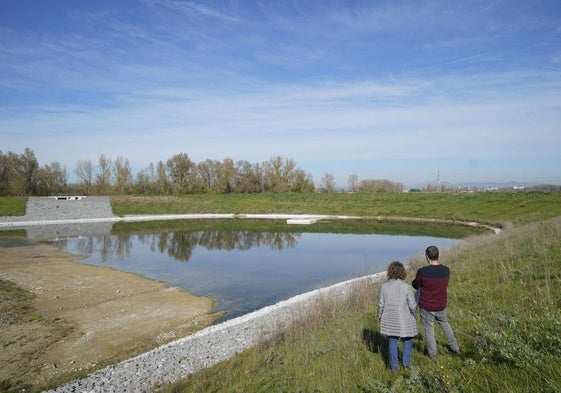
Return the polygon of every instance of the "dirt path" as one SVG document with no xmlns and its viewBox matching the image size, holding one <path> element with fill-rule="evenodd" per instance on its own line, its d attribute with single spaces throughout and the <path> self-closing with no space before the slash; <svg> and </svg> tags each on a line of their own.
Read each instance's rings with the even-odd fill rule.
<svg viewBox="0 0 561 393">
<path fill-rule="evenodd" d="M 48 383 L 58 383 L 131 357 L 208 326 L 215 319 L 209 313 L 213 306 L 213 300 L 203 297 L 197 297 L 179 289 L 166 287 L 165 283 L 153 281 L 134 274 L 116 271 L 110 268 L 93 266 L 76 263 L 77 256 L 61 252 L 53 245 L 35 243 L 23 239 L 15 248 L 3 240 L 0 244 L 0 278 L 14 283 L 35 295 L 33 317 L 18 323 L 2 323 L 0 334 L 0 389 L 18 382 L 36 386 Z"/>
</svg>

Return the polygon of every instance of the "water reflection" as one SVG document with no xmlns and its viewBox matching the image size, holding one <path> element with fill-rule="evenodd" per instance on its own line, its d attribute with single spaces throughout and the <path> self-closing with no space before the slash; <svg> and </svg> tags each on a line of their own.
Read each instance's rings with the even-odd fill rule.
<svg viewBox="0 0 561 393">
<path fill-rule="evenodd" d="M 66 251 L 85 255 L 84 263 L 107 266 L 138 274 L 182 288 L 197 295 L 213 297 L 217 302 L 216 311 L 228 311 L 227 316 L 223 320 L 244 314 L 295 295 L 338 282 L 364 275 L 383 271 L 391 260 L 402 260 L 422 252 L 428 244 L 434 244 L 444 249 L 459 240 L 422 236 L 381 235 L 376 234 L 302 233 L 263 231 L 207 231 L 163 230 L 159 233 L 126 233 L 100 234 L 56 241 Z"/>
<path fill-rule="evenodd" d="M 121 259 L 130 258 L 133 245 L 133 241 L 148 246 L 151 251 L 166 254 L 177 261 L 188 262 L 192 255 L 194 249 L 198 246 L 203 247 L 208 250 L 220 250 L 225 251 L 242 250 L 248 250 L 254 247 L 261 247 L 265 246 L 273 250 L 280 251 L 288 247 L 294 247 L 302 233 L 286 233 L 239 231 L 210 231 L 192 232 L 178 231 L 165 233 L 136 235 L 130 234 L 119 234 L 115 235 L 107 234 L 94 236 L 80 237 L 75 240 L 75 248 L 80 254 L 91 255 L 95 250 L 99 253 L 101 260 L 105 262 L 110 258 L 116 258 Z M 55 241 L 60 245 L 66 244 L 66 240 Z"/>
</svg>

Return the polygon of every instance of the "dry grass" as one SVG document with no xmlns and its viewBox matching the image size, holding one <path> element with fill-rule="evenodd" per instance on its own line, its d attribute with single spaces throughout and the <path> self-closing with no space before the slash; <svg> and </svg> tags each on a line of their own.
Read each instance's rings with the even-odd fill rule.
<svg viewBox="0 0 561 393">
<path fill-rule="evenodd" d="M 449 318 L 461 345 L 463 354 L 459 357 L 448 354 L 444 339 L 438 328 L 439 357 L 436 363 L 424 356 L 422 336 L 417 340 L 414 352 L 414 366 L 410 371 L 393 374 L 385 367 L 385 338 L 379 335 L 375 307 L 377 289 L 375 285 L 355 288 L 349 298 L 340 302 L 325 297 L 312 307 L 306 316 L 268 341 L 212 368 L 191 376 L 184 381 L 169 388 L 165 392 L 343 392 L 525 392 L 529 391 L 556 392 L 561 390 L 561 297 L 561 218 L 512 228 L 500 235 L 474 236 L 441 255 L 452 270 L 452 279 L 449 291 Z M 413 270 L 422 264 L 422 260 L 412 260 Z"/>
</svg>

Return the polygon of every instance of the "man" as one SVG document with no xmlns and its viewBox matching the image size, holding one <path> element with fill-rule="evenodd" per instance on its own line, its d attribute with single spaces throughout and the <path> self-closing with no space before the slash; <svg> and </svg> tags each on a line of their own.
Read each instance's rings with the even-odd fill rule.
<svg viewBox="0 0 561 393">
<path fill-rule="evenodd" d="M 431 359 L 437 357 L 437 350 L 434 326 L 434 319 L 438 322 L 442 329 L 448 341 L 450 349 L 453 353 L 459 354 L 460 352 L 458 343 L 450 326 L 447 320 L 446 314 L 447 298 L 447 288 L 450 276 L 450 271 L 448 267 L 439 263 L 439 249 L 435 246 L 430 246 L 426 249 L 425 254 L 428 265 L 420 268 L 416 273 L 416 277 L 412 284 L 414 288 L 420 291 L 419 304 L 421 319 L 425 332 L 425 338 L 428 355 Z"/>
</svg>

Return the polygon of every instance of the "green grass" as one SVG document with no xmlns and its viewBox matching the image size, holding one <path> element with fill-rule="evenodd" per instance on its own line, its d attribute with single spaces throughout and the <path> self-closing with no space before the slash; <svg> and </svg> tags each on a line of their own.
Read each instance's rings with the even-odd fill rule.
<svg viewBox="0 0 561 393">
<path fill-rule="evenodd" d="M 331 219 L 321 220 L 312 225 L 288 225 L 285 220 L 261 219 L 196 219 L 192 220 L 175 220 L 136 222 L 126 222 L 114 224 L 111 233 L 118 234 L 143 233 L 165 233 L 175 231 L 189 232 L 212 231 L 234 232 L 239 231 L 247 232 L 306 233 L 324 233 L 377 234 L 442 237 L 460 239 L 479 233 L 487 233 L 487 229 L 461 225 L 394 221 L 385 221 L 358 219 L 339 220 Z"/>
<path fill-rule="evenodd" d="M 561 215 L 561 192 L 478 192 L 476 193 L 326 193 L 256 194 L 195 195 L 160 197 L 117 196 L 110 198 L 114 213 L 118 215 L 133 214 L 213 213 L 283 213 L 306 214 L 351 215 L 382 217 L 398 216 L 467 221 L 475 221 L 495 225 L 508 221 L 519 224 L 543 220 Z M 25 215 L 25 198 L 13 198 L 5 197 L 0 199 L 0 216 Z"/>
<path fill-rule="evenodd" d="M 19 197 L 0 197 L 0 216 L 21 216 L 25 215 L 26 209 L 26 204 L 27 198 Z"/>
<path fill-rule="evenodd" d="M 211 368 L 190 376 L 185 380 L 166 389 L 166 393 L 193 392 L 477 392 L 561 392 L 561 301 L 561 217 L 550 220 L 513 227 L 501 235 L 479 235 L 462 242 L 443 255 L 442 260 L 452 269 L 452 279 L 449 290 L 449 318 L 462 348 L 462 356 L 447 353 L 444 339 L 438 328 L 439 356 L 435 363 L 423 355 L 423 338 L 417 338 L 412 369 L 394 374 L 387 370 L 384 359 L 385 339 L 377 333 L 376 302 L 377 286 L 358 287 L 347 301 L 338 303 L 326 298 L 310 309 L 309 315 L 286 330 L 280 332 L 271 340 L 263 343 Z M 412 260 L 413 270 L 425 262 Z"/>
<path fill-rule="evenodd" d="M 495 225 L 499 225 L 506 221 L 517 223 L 524 223 L 547 219 L 561 215 L 561 192 L 521 192 L 517 193 L 481 192 L 479 193 L 335 193 L 251 194 L 201 195 L 191 195 L 175 197 L 112 197 L 113 212 L 118 215 L 131 214 L 196 213 L 282 213 L 305 214 L 349 215 L 381 217 L 398 216 L 465 221 L 475 221 Z"/>
<path fill-rule="evenodd" d="M 0 231 L 0 237 L 5 238 L 25 238 L 27 234 L 26 230 L 20 229 L 16 229 L 18 230 L 4 230 Z"/>
</svg>

